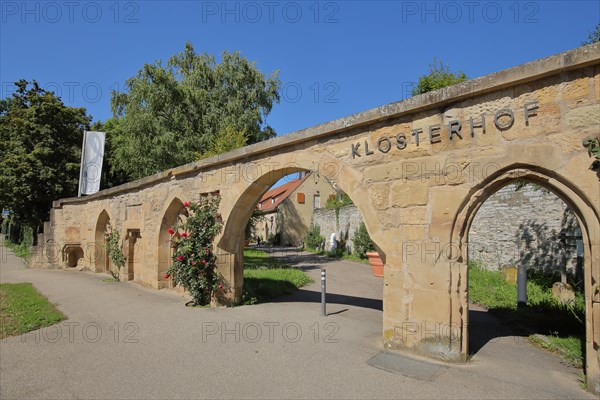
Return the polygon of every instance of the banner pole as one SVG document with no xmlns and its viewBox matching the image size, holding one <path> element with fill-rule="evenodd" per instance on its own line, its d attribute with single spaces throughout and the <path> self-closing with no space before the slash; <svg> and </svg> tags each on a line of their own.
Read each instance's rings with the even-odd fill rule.
<svg viewBox="0 0 600 400">
<path fill-rule="evenodd" d="M 82 183 L 83 171 L 84 166 L 83 166 L 85 147 L 86 149 L 86 137 L 87 131 L 84 131 L 82 148 L 81 152 L 80 173 L 78 187 L 78 197 L 81 197 L 81 187 Z"/>
</svg>

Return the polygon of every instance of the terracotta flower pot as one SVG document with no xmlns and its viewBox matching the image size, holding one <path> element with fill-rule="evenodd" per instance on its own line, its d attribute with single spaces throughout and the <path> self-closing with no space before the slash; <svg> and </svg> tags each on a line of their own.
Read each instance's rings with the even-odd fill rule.
<svg viewBox="0 0 600 400">
<path fill-rule="evenodd" d="M 366 254 L 369 260 L 369 265 L 370 263 L 373 273 L 373 275 L 377 277 L 383 277 L 384 275 L 384 267 L 383 262 L 378 253 L 379 252 L 367 252 Z"/>
<path fill-rule="evenodd" d="M 245 247 L 249 247 L 250 241 L 249 239 L 245 239 L 244 241 L 244 245 Z"/>
</svg>

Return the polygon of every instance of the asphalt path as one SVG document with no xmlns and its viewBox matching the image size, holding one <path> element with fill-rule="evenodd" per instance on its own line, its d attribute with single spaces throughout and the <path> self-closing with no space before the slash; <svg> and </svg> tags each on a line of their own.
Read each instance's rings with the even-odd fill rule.
<svg viewBox="0 0 600 400">
<path fill-rule="evenodd" d="M 69 318 L 57 325 L 0 341 L 0 399 L 45 398 L 76 399 L 283 398 L 394 398 L 419 399 L 464 398 L 523 399 L 596 398 L 580 387 L 577 369 L 562 364 L 556 356 L 534 347 L 524 338 L 509 335 L 497 328 L 499 323 L 482 311 L 475 317 L 499 334 L 486 336 L 470 362 L 465 364 L 445 364 L 413 359 L 394 354 L 385 361 L 398 367 L 396 372 L 374 367 L 367 362 L 382 351 L 382 279 L 373 277 L 367 265 L 299 254 L 274 254 L 292 261 L 315 279 L 315 283 L 274 303 L 218 309 L 185 307 L 186 297 L 173 291 L 147 289 L 133 282 L 110 283 L 102 281 L 107 275 L 76 271 L 30 269 L 6 248 L 0 248 L 0 283 L 30 282 Z M 328 316 L 320 316 L 320 270 L 327 268 Z"/>
</svg>

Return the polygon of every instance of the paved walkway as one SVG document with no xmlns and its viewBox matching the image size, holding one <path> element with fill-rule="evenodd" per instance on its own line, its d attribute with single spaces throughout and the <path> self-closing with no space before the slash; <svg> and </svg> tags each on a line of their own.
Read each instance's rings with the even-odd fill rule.
<svg viewBox="0 0 600 400">
<path fill-rule="evenodd" d="M 521 338 L 504 337 L 485 343 L 468 365 L 444 365 L 426 379 L 419 379 L 419 374 L 397 374 L 372 367 L 366 363 L 381 350 L 381 304 L 382 280 L 371 276 L 367 266 L 349 262 L 321 260 L 328 270 L 329 317 L 320 317 L 318 267 L 308 271 L 317 282 L 294 295 L 275 303 L 224 309 L 201 309 L 184 307 L 185 299 L 174 293 L 146 289 L 136 284 L 102 282 L 106 275 L 72 271 L 30 270 L 5 248 L 0 248 L 0 282 L 31 282 L 70 318 L 59 325 L 0 341 L 0 398 L 137 398 L 428 398 L 500 398 L 505 399 L 528 398 L 595 398 L 580 388 L 576 370 L 561 364 L 556 357 L 535 348 Z M 437 363 L 420 364 L 426 370 Z M 406 365 L 417 365 L 414 361 L 406 360 Z"/>
</svg>

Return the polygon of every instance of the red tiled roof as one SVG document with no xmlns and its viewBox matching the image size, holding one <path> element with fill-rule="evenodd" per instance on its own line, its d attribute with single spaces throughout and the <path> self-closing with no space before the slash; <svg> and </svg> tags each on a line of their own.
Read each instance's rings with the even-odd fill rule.
<svg viewBox="0 0 600 400">
<path fill-rule="evenodd" d="M 258 204 L 262 203 L 262 208 L 257 205 L 257 209 L 263 212 L 269 212 L 275 210 L 279 204 L 289 197 L 302 183 L 307 178 L 309 174 L 307 174 L 302 178 L 297 178 L 290 182 L 289 182 L 270 190 L 264 194 Z M 273 203 L 272 199 L 276 199 Z"/>
</svg>

